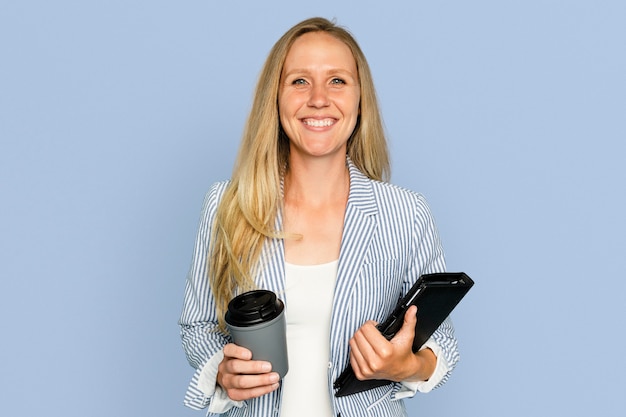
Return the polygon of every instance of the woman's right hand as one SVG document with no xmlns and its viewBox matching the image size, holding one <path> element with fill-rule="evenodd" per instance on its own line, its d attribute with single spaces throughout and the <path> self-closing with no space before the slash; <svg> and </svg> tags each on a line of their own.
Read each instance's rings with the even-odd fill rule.
<svg viewBox="0 0 626 417">
<path fill-rule="evenodd" d="M 261 396 L 273 391 L 279 387 L 279 375 L 275 372 L 271 372 L 271 363 L 264 361 L 258 361 L 252 360 L 252 355 L 251 351 L 243 347 L 231 343 L 224 346 L 223 350 L 224 358 L 218 367 L 217 382 L 226 392 L 230 399 L 237 401 L 241 401 Z"/>
</svg>

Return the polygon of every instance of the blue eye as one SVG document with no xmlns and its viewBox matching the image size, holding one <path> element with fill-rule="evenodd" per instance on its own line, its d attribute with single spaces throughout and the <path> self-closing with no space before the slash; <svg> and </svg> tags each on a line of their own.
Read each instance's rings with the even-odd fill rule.
<svg viewBox="0 0 626 417">
<path fill-rule="evenodd" d="M 345 81 L 343 79 L 337 78 L 335 78 L 331 80 L 331 84 L 335 84 L 337 85 L 341 84 L 345 84 Z"/>
<path fill-rule="evenodd" d="M 299 78 L 300 79 L 296 79 L 291 83 L 294 85 L 305 85 L 306 83 L 307 82 L 303 79 Z"/>
</svg>

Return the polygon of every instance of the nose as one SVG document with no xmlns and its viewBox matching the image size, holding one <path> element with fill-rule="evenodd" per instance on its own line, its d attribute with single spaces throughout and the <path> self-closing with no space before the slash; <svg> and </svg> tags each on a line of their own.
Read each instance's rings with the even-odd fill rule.
<svg viewBox="0 0 626 417">
<path fill-rule="evenodd" d="M 308 102 L 309 106 L 317 108 L 325 107 L 329 105 L 329 101 L 328 92 L 326 86 L 318 83 L 318 84 L 312 86 Z"/>
</svg>

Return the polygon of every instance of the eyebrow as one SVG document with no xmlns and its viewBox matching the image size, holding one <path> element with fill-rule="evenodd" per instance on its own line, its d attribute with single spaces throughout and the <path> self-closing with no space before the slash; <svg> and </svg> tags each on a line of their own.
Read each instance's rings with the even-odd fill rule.
<svg viewBox="0 0 626 417">
<path fill-rule="evenodd" d="M 337 74 L 344 74 L 358 81 L 358 72 L 356 75 L 352 73 L 353 72 L 348 70 L 337 68 L 331 68 L 326 71 L 326 75 Z M 284 72 L 281 77 L 286 77 L 291 76 L 295 74 L 308 74 L 312 71 L 302 68 L 297 68 L 288 72 Z"/>
</svg>

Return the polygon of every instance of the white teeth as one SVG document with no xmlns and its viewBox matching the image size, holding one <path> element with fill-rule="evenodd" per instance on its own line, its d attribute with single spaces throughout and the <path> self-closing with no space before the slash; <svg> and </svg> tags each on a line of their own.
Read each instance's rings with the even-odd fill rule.
<svg viewBox="0 0 626 417">
<path fill-rule="evenodd" d="M 306 125 L 314 127 L 325 127 L 330 126 L 333 124 L 333 120 L 331 119 L 318 120 L 316 119 L 307 119 L 303 121 Z"/>
</svg>

